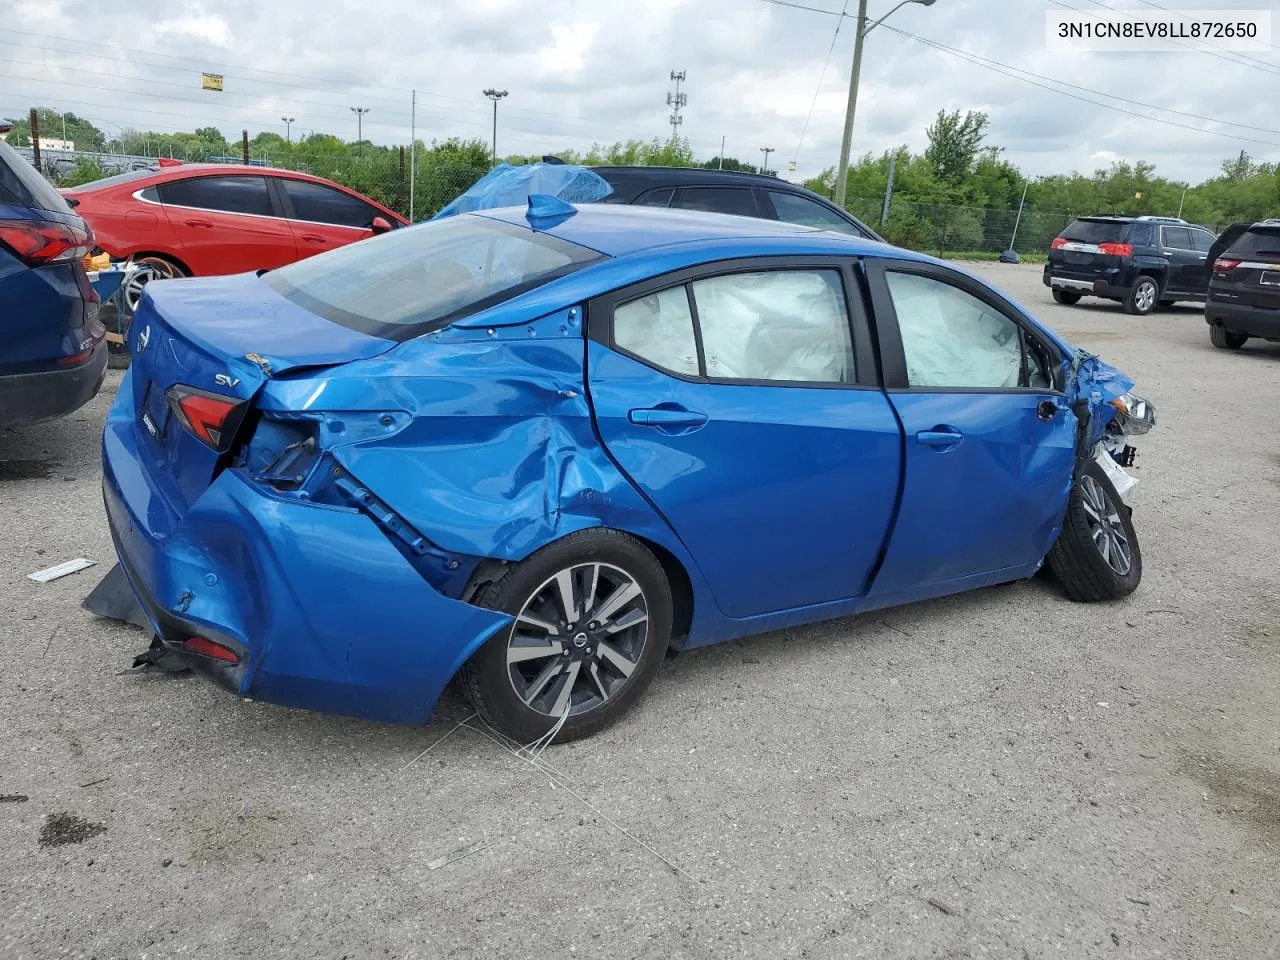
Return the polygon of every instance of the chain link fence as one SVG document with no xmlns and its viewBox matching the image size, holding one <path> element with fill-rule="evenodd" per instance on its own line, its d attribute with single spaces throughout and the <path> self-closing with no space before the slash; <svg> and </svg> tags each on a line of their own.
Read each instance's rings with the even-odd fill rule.
<svg viewBox="0 0 1280 960">
<path fill-rule="evenodd" d="M 1024 256 L 1046 255 L 1052 241 L 1074 219 L 1074 215 L 1061 211 L 1043 211 L 1023 209 L 1020 217 L 1018 210 L 921 203 L 897 198 L 891 200 L 888 217 L 882 222 L 883 198 L 851 198 L 845 203 L 850 212 L 872 226 L 888 240 L 896 245 L 942 257 L 962 257 L 966 255 L 996 255 L 1012 248 Z"/>
</svg>

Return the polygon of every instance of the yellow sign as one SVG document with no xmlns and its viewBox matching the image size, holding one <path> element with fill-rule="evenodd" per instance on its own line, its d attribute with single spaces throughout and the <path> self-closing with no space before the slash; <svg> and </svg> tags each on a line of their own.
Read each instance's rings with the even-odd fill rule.
<svg viewBox="0 0 1280 960">
<path fill-rule="evenodd" d="M 219 92 L 223 91 L 223 83 L 224 79 L 222 75 L 206 73 L 202 73 L 202 88 L 205 90 L 215 91 Z"/>
<path fill-rule="evenodd" d="M 794 172 L 798 166 L 794 160 L 788 162 L 788 169 L 790 172 Z"/>
</svg>

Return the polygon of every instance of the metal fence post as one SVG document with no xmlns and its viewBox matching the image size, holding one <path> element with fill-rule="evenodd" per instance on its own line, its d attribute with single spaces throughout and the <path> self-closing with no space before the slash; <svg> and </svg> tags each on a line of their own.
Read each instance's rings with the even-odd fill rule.
<svg viewBox="0 0 1280 960">
<path fill-rule="evenodd" d="M 889 215 L 890 206 L 894 183 L 896 164 L 896 151 L 890 157 L 890 162 L 887 183 L 883 203 L 880 222 L 882 226 L 886 223 Z"/>
<path fill-rule="evenodd" d="M 38 116 L 38 112 L 36 108 L 31 108 L 29 116 L 30 136 L 33 154 L 33 164 L 38 171 L 41 165 L 40 150 Z"/>
</svg>

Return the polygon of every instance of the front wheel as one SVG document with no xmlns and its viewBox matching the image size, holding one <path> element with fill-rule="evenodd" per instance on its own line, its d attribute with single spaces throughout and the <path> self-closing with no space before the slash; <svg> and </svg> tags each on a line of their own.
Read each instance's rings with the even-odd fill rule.
<svg viewBox="0 0 1280 960">
<path fill-rule="evenodd" d="M 1240 349 L 1248 339 L 1247 335 L 1229 332 L 1221 325 L 1215 324 L 1210 326 L 1210 336 L 1211 342 L 1216 348 L 1235 350 Z"/>
<path fill-rule="evenodd" d="M 1149 276 L 1140 276 L 1124 301 L 1124 310 L 1131 314 L 1143 316 L 1150 314 L 1155 307 L 1159 299 L 1159 286 L 1156 280 Z"/>
<path fill-rule="evenodd" d="M 626 534 L 599 528 L 578 532 L 543 549 L 512 567 L 497 581 L 484 588 L 474 602 L 478 605 L 512 614 L 513 624 L 489 640 L 462 669 L 461 686 L 477 712 L 493 727 L 524 745 L 539 739 L 563 720 L 555 740 L 571 740 L 589 735 L 613 722 L 642 696 L 660 664 L 671 637 L 672 603 L 670 588 L 661 565 L 644 545 Z"/>
<path fill-rule="evenodd" d="M 1069 306 L 1078 303 L 1082 295 L 1079 293 L 1058 288 L 1053 288 L 1052 293 L 1053 299 L 1060 304 Z"/>
<path fill-rule="evenodd" d="M 1094 602 L 1119 599 L 1129 595 L 1137 588 L 1142 576 L 1142 559 L 1139 544 L 1129 511 L 1100 465 L 1091 459 L 1069 494 L 1068 506 L 1060 535 L 1048 555 L 1047 562 L 1070 599 L 1081 602 Z"/>
</svg>

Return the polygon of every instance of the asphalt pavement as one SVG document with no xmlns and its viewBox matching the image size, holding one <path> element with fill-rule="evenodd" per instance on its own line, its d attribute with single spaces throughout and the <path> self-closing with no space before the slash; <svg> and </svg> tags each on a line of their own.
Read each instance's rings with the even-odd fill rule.
<svg viewBox="0 0 1280 960">
<path fill-rule="evenodd" d="M 1280 958 L 1280 597 L 1275 568 L 1280 532 L 1280 343 L 1214 350 L 1199 309 L 1184 306 L 1138 319 L 1100 302 L 1055 306 L 1033 266 L 978 266 L 1069 338 L 1132 373 L 1161 418 L 1141 447 L 1134 517 L 1145 559 L 1145 582 L 1126 602 L 1092 606 L 1068 603 L 1049 577 L 690 652 L 665 664 L 643 704 L 615 727 L 582 743 L 550 747 L 541 770 L 477 732 L 464 701 L 450 693 L 427 728 L 408 730 L 241 701 L 197 679 L 132 673 L 130 659 L 147 645 L 140 631 L 89 616 L 78 604 L 114 561 L 99 492 L 98 435 L 121 374 L 113 370 L 101 396 L 69 420 L 0 434 L 0 958 L 507 958 L 660 958 L 1061 957 Z M 26 574 L 80 556 L 98 565 L 47 584 Z"/>
</svg>

